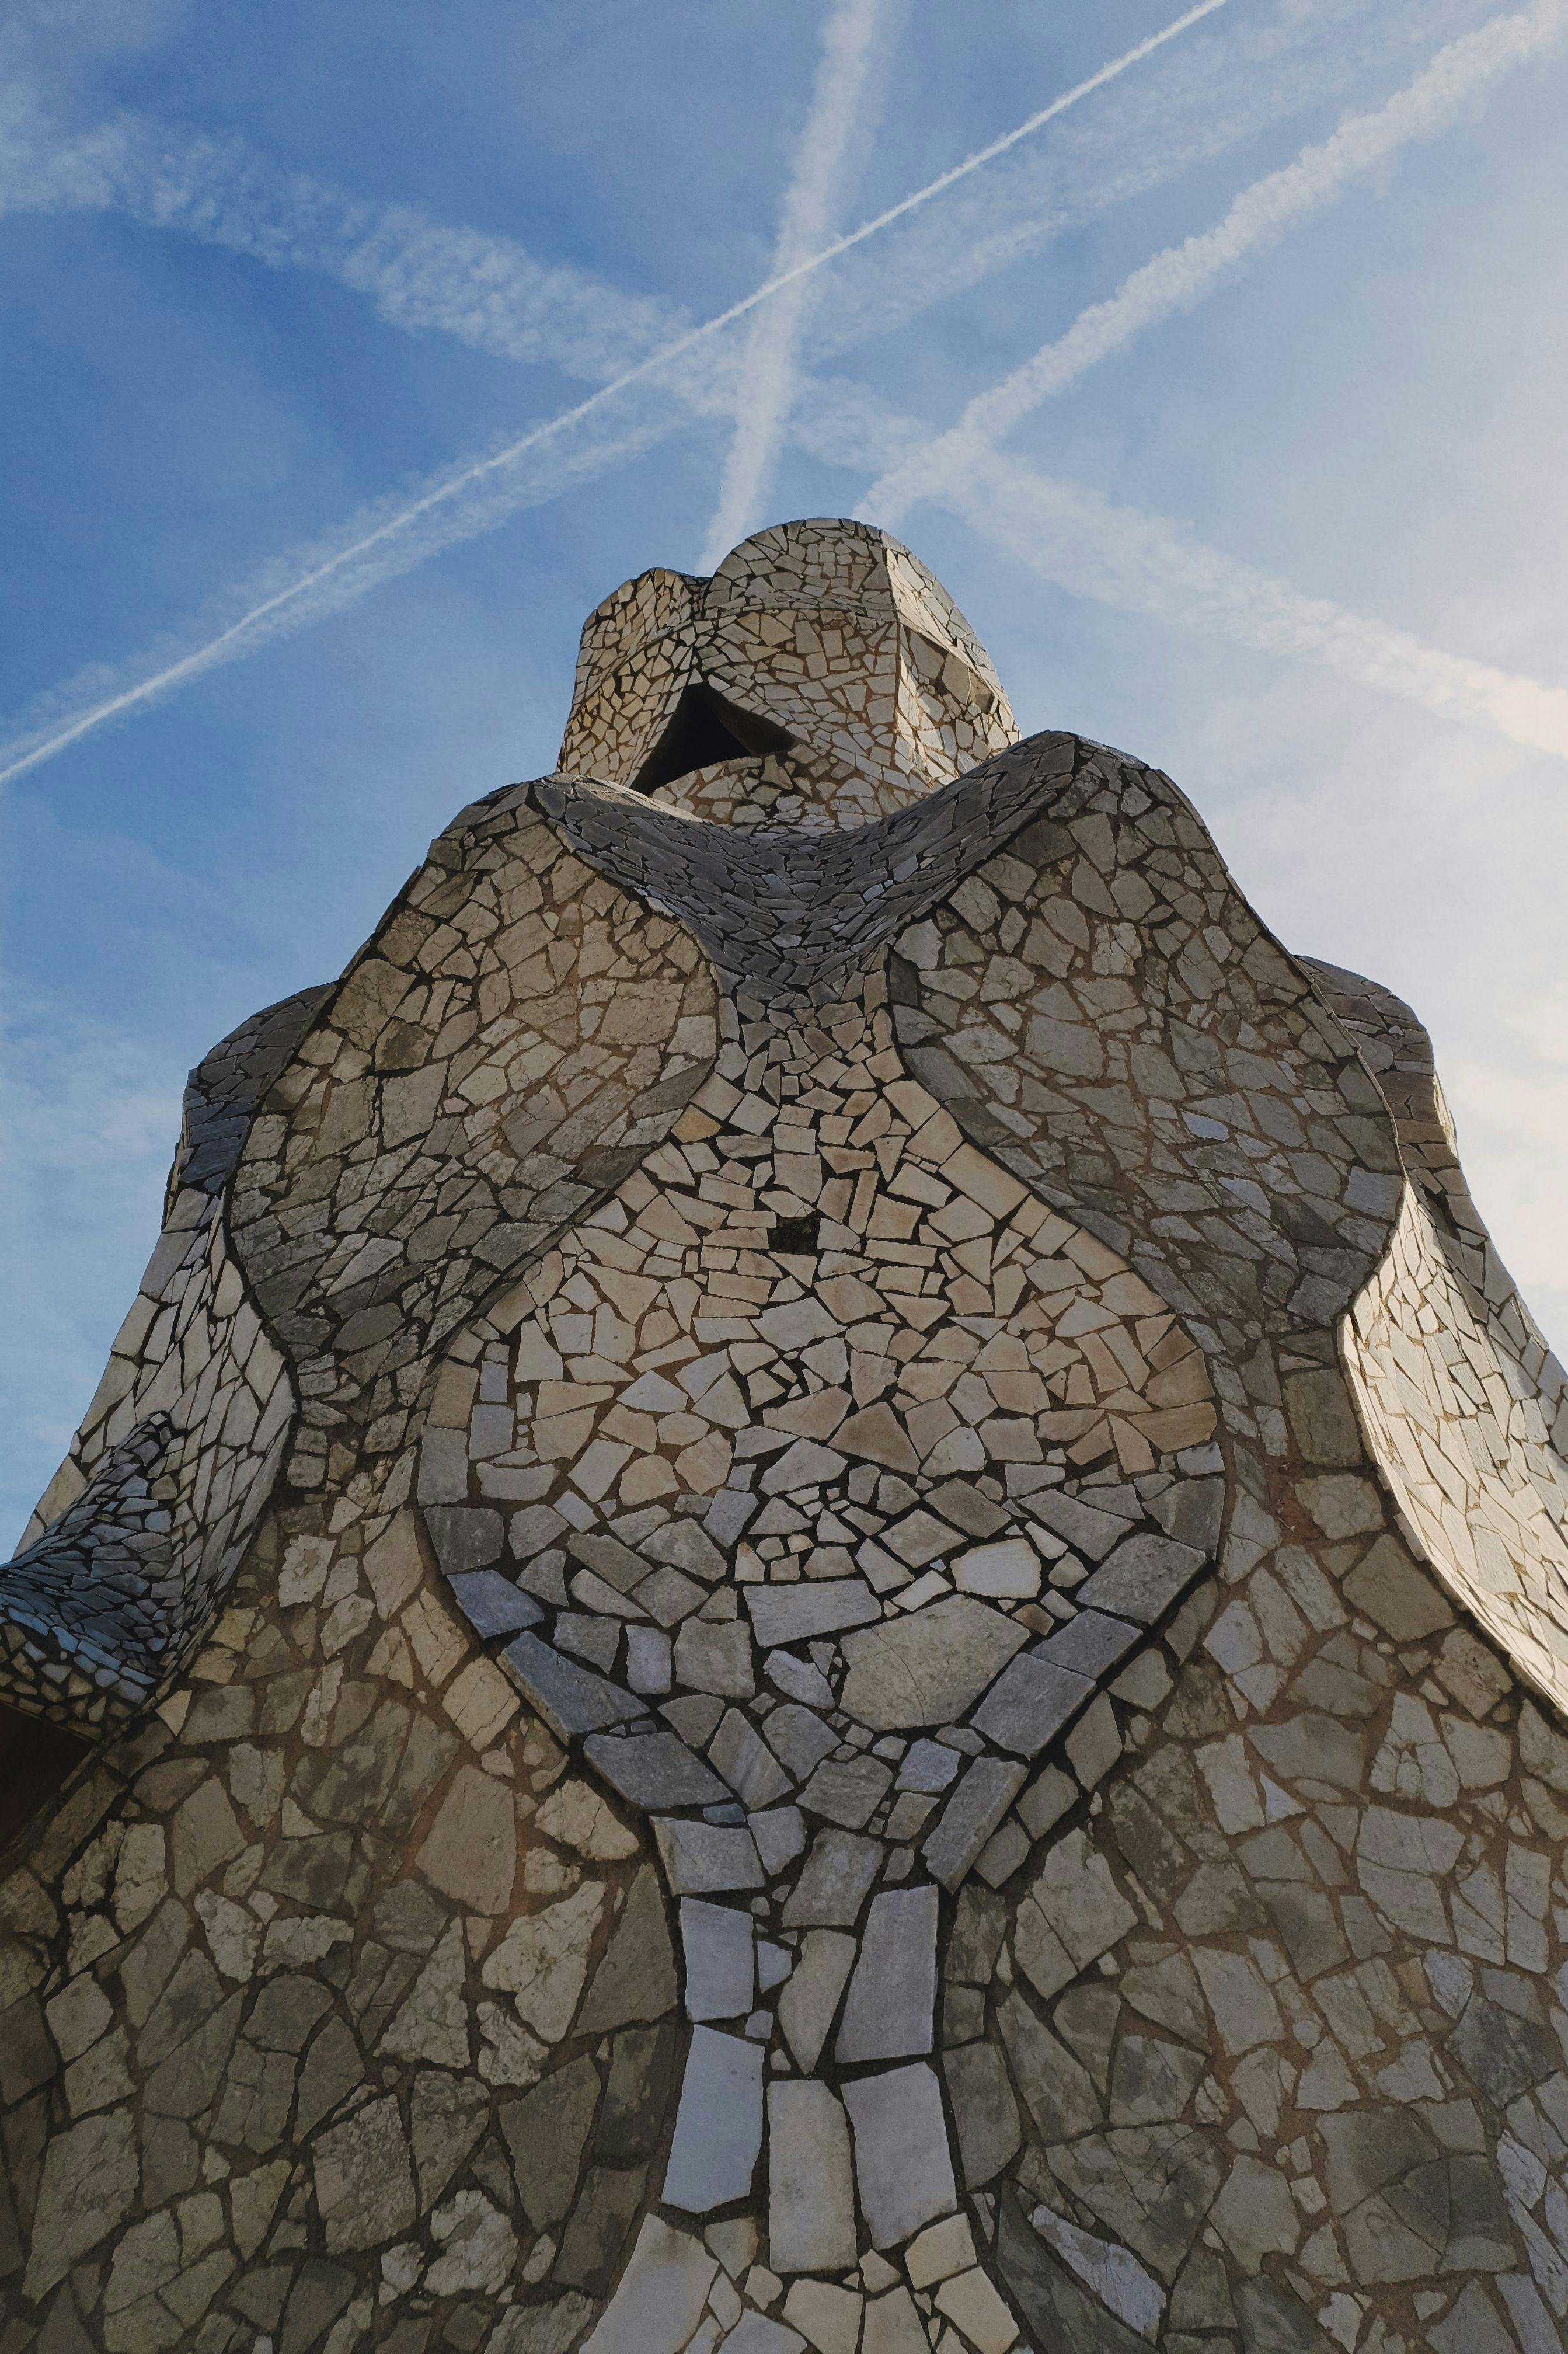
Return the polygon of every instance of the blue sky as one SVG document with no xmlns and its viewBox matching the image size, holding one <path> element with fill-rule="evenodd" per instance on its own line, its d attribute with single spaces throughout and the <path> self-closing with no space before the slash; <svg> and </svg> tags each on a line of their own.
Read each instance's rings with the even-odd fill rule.
<svg viewBox="0 0 1568 2354">
<path fill-rule="evenodd" d="M 253 1008 L 339 970 L 436 832 L 466 799 L 553 765 L 582 615 L 622 578 L 785 515 L 861 512 L 893 525 L 940 575 L 991 648 L 1024 727 L 1074 727 L 1154 760 L 1184 786 L 1264 917 L 1292 947 L 1366 970 L 1409 998 L 1434 1031 L 1476 1193 L 1549 1333 L 1568 1343 L 1568 1048 L 1561 885 L 1568 843 L 1568 470 L 1567 6 L 1563 0 L 1224 0 L 952 186 L 620 391 L 615 380 L 808 253 L 900 202 L 1171 27 L 1176 5 L 804 0 L 789 8 L 599 0 L 327 1 L 14 0 L 0 37 L 0 371 L 7 425 L 0 695 L 5 876 L 6 1515 L 18 1527 L 69 1437 L 152 1243 L 186 1066 Z M 599 392 L 594 408 L 464 485 L 456 480 Z M 1016 398 L 991 396 L 1049 346 Z"/>
</svg>

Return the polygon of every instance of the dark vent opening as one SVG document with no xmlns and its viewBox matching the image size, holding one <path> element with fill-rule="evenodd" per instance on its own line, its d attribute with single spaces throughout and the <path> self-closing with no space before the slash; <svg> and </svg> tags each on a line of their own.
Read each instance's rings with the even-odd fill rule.
<svg viewBox="0 0 1568 2354">
<path fill-rule="evenodd" d="M 797 1216 L 779 1219 L 773 1224 L 769 1235 L 769 1249 L 778 1253 L 809 1255 L 818 1252 L 821 1220 L 820 1214 L 814 1212 Z"/>
<path fill-rule="evenodd" d="M 634 789 L 648 794 L 702 768 L 722 761 L 784 753 L 794 741 L 781 727 L 736 707 L 704 682 L 684 688 L 668 724 L 633 781 Z"/>
<path fill-rule="evenodd" d="M 8 1848 L 26 1828 L 32 1818 L 58 1789 L 89 1753 L 88 1744 L 47 1720 L 27 1716 L 0 1702 L 0 1852 Z"/>
</svg>

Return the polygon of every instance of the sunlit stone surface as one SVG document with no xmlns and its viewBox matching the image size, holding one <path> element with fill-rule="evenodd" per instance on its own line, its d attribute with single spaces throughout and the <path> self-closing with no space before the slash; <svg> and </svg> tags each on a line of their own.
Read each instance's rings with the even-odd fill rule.
<svg viewBox="0 0 1568 2354">
<path fill-rule="evenodd" d="M 1551 2349 L 1568 2314 L 1567 1485 L 1563 1382 L 1469 1204 L 1419 1025 L 1379 986 L 1287 955 L 1248 910 L 1191 806 L 1162 774 L 1065 734 L 1022 741 L 985 653 L 931 576 L 881 534 L 829 522 L 758 534 L 705 581 L 647 573 L 589 617 L 559 772 L 461 811 L 342 979 L 257 1016 L 194 1073 L 163 1237 L 80 1433 L 0 1585 L 0 1670 L 20 1819 L 0 1880 L 3 2354 L 1118 2354 Z"/>
</svg>

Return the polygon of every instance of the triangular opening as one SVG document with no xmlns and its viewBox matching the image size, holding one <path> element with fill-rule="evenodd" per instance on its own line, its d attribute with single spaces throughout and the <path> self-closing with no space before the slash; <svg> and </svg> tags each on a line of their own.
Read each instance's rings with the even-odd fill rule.
<svg viewBox="0 0 1568 2354">
<path fill-rule="evenodd" d="M 721 761 L 784 753 L 794 741 L 782 728 L 734 706 L 705 682 L 696 682 L 685 687 L 660 738 L 633 780 L 634 789 L 648 794 L 697 769 Z"/>
</svg>

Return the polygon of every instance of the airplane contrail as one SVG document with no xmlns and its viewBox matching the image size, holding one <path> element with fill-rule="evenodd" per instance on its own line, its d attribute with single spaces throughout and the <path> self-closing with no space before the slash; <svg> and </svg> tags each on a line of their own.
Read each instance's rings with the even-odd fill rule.
<svg viewBox="0 0 1568 2354">
<path fill-rule="evenodd" d="M 842 182 L 851 133 L 862 128 L 863 101 L 885 0 L 838 0 L 826 22 L 812 101 L 783 203 L 773 267 L 775 277 L 812 254 L 827 234 Z M 718 500 L 699 561 L 700 569 L 709 572 L 758 520 L 796 380 L 800 334 L 810 289 L 810 281 L 800 277 L 757 313 L 737 371 L 735 428 L 724 466 Z"/>
<path fill-rule="evenodd" d="M 751 293 L 640 359 L 581 400 L 519 437 L 504 448 L 469 464 L 254 606 L 206 643 L 9 755 L 0 749 L 0 785 L 55 756 L 101 725 L 154 701 L 241 651 L 255 632 L 268 629 L 292 601 L 307 599 L 334 576 L 384 548 L 455 499 L 484 487 L 532 451 L 566 434 L 617 396 L 676 362 L 769 299 L 930 201 L 1213 13 L 1229 0 L 1202 1 L 1026 119 L 1023 122 L 849 233 L 767 280 Z"/>
<path fill-rule="evenodd" d="M 1568 692 L 1430 645 L 1386 623 L 1302 592 L 1202 543 L 1168 518 L 1114 505 L 1097 494 L 1053 481 L 1019 461 L 982 449 L 929 495 L 1040 579 L 1107 606 L 1255 651 L 1303 660 L 1448 718 L 1485 727 L 1524 748 L 1568 759 Z"/>
<path fill-rule="evenodd" d="M 1501 17 L 1451 43 L 1380 110 L 1347 119 L 1326 142 L 1306 147 L 1289 165 L 1265 176 L 1238 196 L 1215 228 L 1163 250 L 1128 277 L 1108 300 L 1086 308 L 1068 330 L 969 403 L 956 425 L 876 482 L 857 511 L 869 520 L 894 525 L 950 466 L 962 470 L 973 453 L 998 441 L 1041 402 L 1070 387 L 1097 363 L 1122 349 L 1144 330 L 1192 305 L 1228 274 L 1413 142 L 1432 137 L 1451 123 L 1464 101 L 1489 81 L 1535 57 L 1568 34 L 1568 8 L 1563 0 L 1539 0 L 1532 7 Z"/>
<path fill-rule="evenodd" d="M 582 269 L 539 260 L 514 239 L 440 220 L 416 203 L 368 200 L 312 174 L 283 171 L 237 134 L 200 134 L 128 111 L 79 135 L 58 133 L 24 83 L 0 89 L 0 211 L 117 209 L 140 224 L 236 251 L 271 269 L 316 271 L 368 298 L 381 319 L 408 333 L 437 331 L 522 364 L 546 363 L 598 385 L 692 323 L 683 311 L 656 296 L 629 293 Z M 977 175 L 948 203 L 916 213 L 905 236 L 885 240 L 870 280 L 851 260 L 821 283 L 803 341 L 821 358 L 895 325 L 1071 229 L 1258 134 L 1287 112 L 1331 99 L 1346 82 L 1420 45 L 1426 27 L 1451 29 L 1455 16 L 1481 12 L 1474 0 L 1256 0 L 1223 48 L 1192 41 L 1171 52 L 1160 81 L 1120 77 L 1081 130 L 1012 153 L 1011 167 Z M 1356 38 L 1343 37 L 1352 10 Z"/>
</svg>

